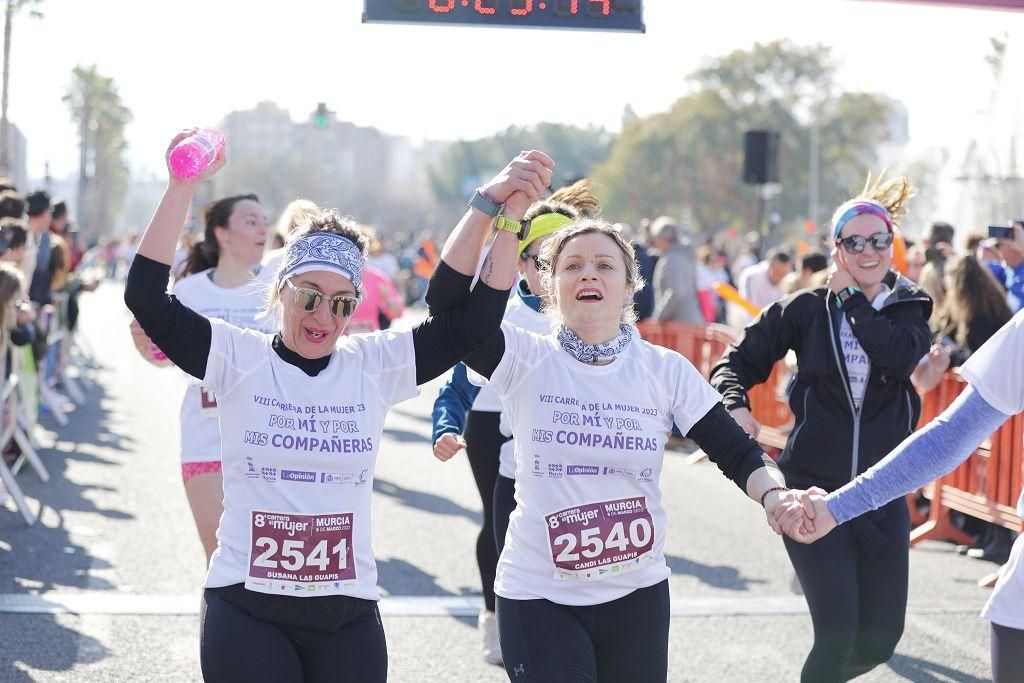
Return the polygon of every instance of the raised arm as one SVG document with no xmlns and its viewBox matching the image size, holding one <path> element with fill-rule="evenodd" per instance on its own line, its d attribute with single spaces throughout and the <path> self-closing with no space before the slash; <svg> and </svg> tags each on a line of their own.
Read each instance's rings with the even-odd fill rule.
<svg viewBox="0 0 1024 683">
<path fill-rule="evenodd" d="M 210 177 L 226 164 L 223 149 L 216 159 L 198 178 L 187 180 L 178 179 L 170 170 L 168 185 L 152 219 L 143 236 L 127 278 L 124 300 L 145 333 L 174 364 L 189 374 L 200 379 L 205 376 L 212 335 L 209 320 L 185 306 L 167 292 L 170 270 L 180 230 L 185 221 L 197 185 Z M 193 133 L 195 129 L 179 133 L 170 143 L 166 155 L 182 140 Z"/>
<path fill-rule="evenodd" d="M 431 295 L 438 313 L 429 317 L 412 331 L 416 357 L 417 383 L 421 384 L 440 375 L 497 334 L 510 291 L 515 282 L 518 245 L 518 235 L 501 229 L 496 234 L 481 268 L 478 283 L 464 300 L 452 296 L 449 302 L 458 301 L 452 308 L 444 308 L 437 304 L 437 295 Z M 519 221 L 544 188 L 550 185 L 554 162 L 542 151 L 523 152 L 487 185 L 492 197 L 503 205 L 502 214 L 511 219 Z M 478 209 L 473 208 L 468 210 L 447 240 L 442 251 L 442 261 L 453 271 L 465 275 L 474 271 L 493 219 Z M 432 278 L 431 286 L 438 284 L 436 278 Z"/>
<path fill-rule="evenodd" d="M 469 294 L 469 284 L 476 272 L 494 218 L 480 209 L 469 208 L 446 241 L 441 252 L 441 262 L 431 278 L 425 298 L 431 315 L 453 308 L 465 301 Z M 498 174 L 478 190 L 485 199 L 502 208 L 501 214 L 520 221 L 527 208 L 519 206 L 523 197 L 537 197 L 550 185 L 554 163 L 545 153 L 534 150 L 522 152 Z M 465 287 L 452 286 L 460 282 L 460 274 Z"/>
</svg>

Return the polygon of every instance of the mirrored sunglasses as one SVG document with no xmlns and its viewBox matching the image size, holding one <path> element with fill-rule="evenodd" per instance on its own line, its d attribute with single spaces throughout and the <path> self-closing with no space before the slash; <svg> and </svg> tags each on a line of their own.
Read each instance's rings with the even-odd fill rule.
<svg viewBox="0 0 1024 683">
<path fill-rule="evenodd" d="M 842 245 L 846 252 L 853 254 L 863 253 L 869 241 L 876 253 L 888 249 L 893 243 L 894 237 L 893 233 L 887 232 L 879 232 L 866 237 L 859 235 L 853 235 L 843 238 L 838 239 L 837 243 Z"/>
<path fill-rule="evenodd" d="M 294 294 L 296 304 L 303 310 L 310 313 L 315 312 L 326 298 L 330 303 L 330 313 L 336 318 L 350 317 L 354 312 L 359 302 L 358 298 L 341 296 L 328 297 L 315 290 L 296 286 L 289 280 L 285 281 Z"/>
</svg>

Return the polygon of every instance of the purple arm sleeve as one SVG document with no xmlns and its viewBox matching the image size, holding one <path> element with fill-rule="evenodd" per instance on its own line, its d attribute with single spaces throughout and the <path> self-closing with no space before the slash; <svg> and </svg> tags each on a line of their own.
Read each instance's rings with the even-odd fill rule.
<svg viewBox="0 0 1024 683">
<path fill-rule="evenodd" d="M 995 431 L 1009 417 L 988 404 L 973 387 L 969 387 L 941 414 L 923 428 L 910 436 L 880 462 L 841 488 L 826 496 L 827 505 L 836 522 L 840 524 L 913 491 L 947 473 L 966 460 L 982 441 Z"/>
</svg>

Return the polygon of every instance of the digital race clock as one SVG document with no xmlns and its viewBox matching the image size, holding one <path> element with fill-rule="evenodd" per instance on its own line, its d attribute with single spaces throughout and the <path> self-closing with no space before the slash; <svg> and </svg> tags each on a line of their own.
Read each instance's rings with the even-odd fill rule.
<svg viewBox="0 0 1024 683">
<path fill-rule="evenodd" d="M 447 25 L 459 25 L 607 30 L 644 32 L 642 13 L 642 0 L 365 0 L 363 22 L 431 23 Z"/>
</svg>

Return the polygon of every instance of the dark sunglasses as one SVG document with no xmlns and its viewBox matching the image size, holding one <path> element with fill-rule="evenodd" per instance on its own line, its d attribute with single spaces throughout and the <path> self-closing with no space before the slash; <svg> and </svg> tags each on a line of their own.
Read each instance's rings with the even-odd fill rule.
<svg viewBox="0 0 1024 683">
<path fill-rule="evenodd" d="M 321 293 L 315 290 L 295 286 L 289 279 L 285 281 L 294 294 L 296 304 L 303 310 L 310 313 L 315 312 L 326 298 L 330 303 L 330 313 L 336 318 L 350 317 L 354 312 L 359 302 L 358 298 L 342 296 L 327 297 Z"/>
<path fill-rule="evenodd" d="M 894 237 L 893 233 L 885 232 L 879 232 L 866 237 L 859 235 L 853 235 L 843 238 L 837 239 L 837 243 L 842 245 L 847 253 L 856 254 L 862 253 L 869 242 L 877 253 L 887 249 L 893 244 Z"/>
<path fill-rule="evenodd" d="M 543 261 L 539 254 L 530 254 L 524 253 L 520 255 L 520 259 L 524 261 L 532 260 L 536 269 L 541 270 L 542 269 Z"/>
</svg>

